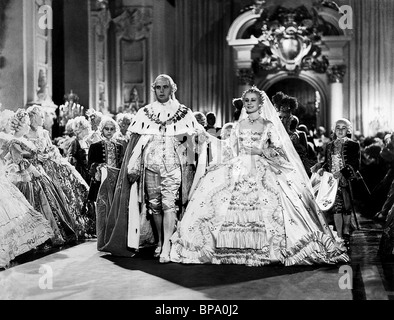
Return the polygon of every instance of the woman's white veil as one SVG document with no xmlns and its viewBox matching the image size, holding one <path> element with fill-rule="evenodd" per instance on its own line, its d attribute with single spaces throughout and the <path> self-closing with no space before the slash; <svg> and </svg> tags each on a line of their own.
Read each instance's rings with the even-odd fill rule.
<svg viewBox="0 0 394 320">
<path fill-rule="evenodd" d="M 272 122 L 277 134 L 281 141 L 284 150 L 290 163 L 294 166 L 296 171 L 295 174 L 299 181 L 300 182 L 304 182 L 311 192 L 312 194 L 312 187 L 309 178 L 307 174 L 300 158 L 297 152 L 294 147 L 289 135 L 286 130 L 281 121 L 275 108 L 268 97 L 264 91 L 262 91 L 264 97 L 264 101 L 263 105 L 261 109 L 261 115 L 263 118 Z M 243 106 L 239 120 L 239 121 L 247 118 L 247 114 L 245 109 Z"/>
</svg>

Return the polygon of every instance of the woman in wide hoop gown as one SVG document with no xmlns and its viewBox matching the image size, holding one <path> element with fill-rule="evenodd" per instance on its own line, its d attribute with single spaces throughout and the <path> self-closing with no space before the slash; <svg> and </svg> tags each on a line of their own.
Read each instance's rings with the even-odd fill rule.
<svg viewBox="0 0 394 320">
<path fill-rule="evenodd" d="M 26 109 L 30 119 L 30 131 L 24 136 L 37 147 L 37 163 L 50 178 L 61 190 L 66 198 L 68 211 L 75 221 L 75 229 L 79 238 L 85 238 L 91 222 L 87 215 L 86 201 L 89 190 L 89 186 L 77 170 L 70 163 L 67 159 L 62 157 L 57 147 L 53 145 L 48 131 L 43 128 L 43 112 L 40 106 L 34 105 Z"/>
<path fill-rule="evenodd" d="M 15 185 L 9 181 L 7 174 L 6 166 L 2 151 L 0 157 L 0 250 L 0 269 L 9 267 L 11 261 L 18 256 L 27 252 L 46 242 L 53 236 L 53 232 L 48 222 L 43 215 L 34 209 Z M 0 152 L 4 144 L 12 138 L 9 134 L 2 132 L 2 126 L 0 123 Z M 0 116 L 4 116 L 1 111 Z"/>
<path fill-rule="evenodd" d="M 172 245 L 170 257 L 172 262 L 189 263 L 240 264 L 251 266 L 261 266 L 274 263 L 280 263 L 287 266 L 300 265 L 346 263 L 349 259 L 342 241 L 332 232 L 316 204 L 310 183 L 301 161 L 292 144 L 273 106 L 264 92 L 253 86 L 243 93 L 242 98 L 244 105 L 240 120 L 234 128 L 229 139 L 221 142 L 209 136 L 213 151 L 217 151 L 214 160 L 217 164 L 211 164 L 193 187 L 188 205 L 184 215 L 171 239 Z"/>
<path fill-rule="evenodd" d="M 23 109 L 18 109 L 15 114 L 12 120 L 13 134 L 11 139 L 5 145 L 4 150 L 7 166 L 12 173 L 9 174 L 10 179 L 22 193 L 35 210 L 41 213 L 49 222 L 54 234 L 51 240 L 53 246 L 60 246 L 77 240 L 77 235 L 75 229 L 76 222 L 68 211 L 67 201 L 61 189 L 43 172 L 38 164 L 38 151 L 36 146 L 24 137 L 30 131 L 30 119 L 28 113 Z"/>
</svg>

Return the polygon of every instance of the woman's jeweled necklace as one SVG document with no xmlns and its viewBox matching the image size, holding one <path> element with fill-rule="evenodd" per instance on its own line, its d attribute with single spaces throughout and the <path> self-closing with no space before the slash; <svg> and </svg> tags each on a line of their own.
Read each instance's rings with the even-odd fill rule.
<svg viewBox="0 0 394 320">
<path fill-rule="evenodd" d="M 259 117 L 255 119 L 251 119 L 249 116 L 247 117 L 249 122 L 252 124 L 257 121 L 260 117 Z"/>
</svg>

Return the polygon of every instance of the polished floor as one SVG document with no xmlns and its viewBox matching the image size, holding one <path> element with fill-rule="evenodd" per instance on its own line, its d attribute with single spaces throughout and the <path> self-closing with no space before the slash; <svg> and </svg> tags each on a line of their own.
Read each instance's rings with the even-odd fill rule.
<svg viewBox="0 0 394 320">
<path fill-rule="evenodd" d="M 326 266 L 302 266 L 286 267 L 277 265 L 258 268 L 234 265 L 184 265 L 173 263 L 159 264 L 157 259 L 152 258 L 152 252 L 148 250 L 142 251 L 140 255 L 132 258 L 122 258 L 96 251 L 96 240 L 90 240 L 71 247 L 56 250 L 31 252 L 17 258 L 7 270 L 0 271 L 0 300 L 153 300 L 157 301 L 204 300 L 394 300 L 394 260 L 382 259 L 377 255 L 377 251 L 381 234 L 381 224 L 358 215 L 360 229 L 353 232 L 351 242 L 351 261 L 348 265 Z"/>
</svg>

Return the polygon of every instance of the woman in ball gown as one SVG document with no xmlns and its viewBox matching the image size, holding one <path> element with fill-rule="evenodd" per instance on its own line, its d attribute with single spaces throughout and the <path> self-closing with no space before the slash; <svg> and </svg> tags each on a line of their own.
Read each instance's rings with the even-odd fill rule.
<svg viewBox="0 0 394 320">
<path fill-rule="evenodd" d="M 34 209 L 15 185 L 9 181 L 5 175 L 5 171 L 0 162 L 0 186 L 1 190 L 0 195 L 0 269 L 8 267 L 10 262 L 18 256 L 31 250 L 44 243 L 48 240 L 53 237 L 53 232 L 51 227 L 43 215 Z"/>
<path fill-rule="evenodd" d="M 40 106 L 35 105 L 28 108 L 27 111 L 30 117 L 30 130 L 25 137 L 37 147 L 37 155 L 38 163 L 55 184 L 61 188 L 67 200 L 67 208 L 69 212 L 73 217 L 77 223 L 76 228 L 79 238 L 83 238 L 87 236 L 86 229 L 89 222 L 86 213 L 87 198 L 89 190 L 89 186 L 78 171 L 68 162 L 66 158 L 62 157 L 59 150 L 52 142 L 48 131 L 42 127 L 43 123 L 43 114 Z"/>
<path fill-rule="evenodd" d="M 37 156 L 38 152 L 36 146 L 24 137 L 30 131 L 30 119 L 28 113 L 23 109 L 18 109 L 12 120 L 13 137 L 6 143 L 5 149 L 7 165 L 10 179 L 24 195 L 29 203 L 48 220 L 55 235 L 51 238 L 53 246 L 57 246 L 66 243 L 74 242 L 77 238 L 76 231 L 76 222 L 70 213 L 68 212 L 66 199 L 61 189 L 49 178 L 45 172 L 41 170 Z"/>
<path fill-rule="evenodd" d="M 30 204 L 16 186 L 8 180 L 5 162 L 2 153 L 0 156 L 0 251 L 0 268 L 7 268 L 12 260 L 18 256 L 31 250 L 44 243 L 53 236 L 53 232 L 48 222 L 41 213 L 37 212 Z M 0 123 L 0 150 L 6 142 L 13 137 L 6 133 L 8 130 Z M 4 115 L 1 111 L 0 118 Z"/>
<path fill-rule="evenodd" d="M 301 161 L 273 106 L 264 92 L 253 86 L 243 93 L 242 98 L 244 105 L 240 119 L 232 131 L 230 138 L 221 142 L 213 137 L 209 137 L 213 151 L 223 155 L 233 154 L 231 157 L 214 156 L 216 164 L 210 165 L 200 178 L 196 175 L 189 202 L 184 215 L 171 239 L 172 243 L 170 257 L 173 262 L 185 263 L 242 264 L 250 266 L 261 266 L 274 263 L 280 263 L 286 266 L 295 265 L 327 264 L 344 263 L 349 261 L 345 246 L 329 227 L 322 213 L 317 206 L 309 180 Z"/>
</svg>

